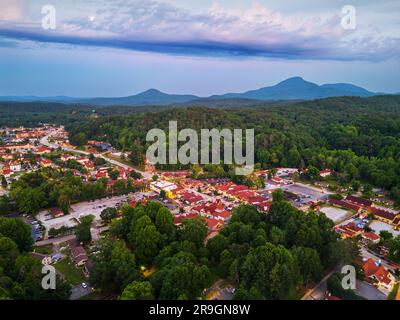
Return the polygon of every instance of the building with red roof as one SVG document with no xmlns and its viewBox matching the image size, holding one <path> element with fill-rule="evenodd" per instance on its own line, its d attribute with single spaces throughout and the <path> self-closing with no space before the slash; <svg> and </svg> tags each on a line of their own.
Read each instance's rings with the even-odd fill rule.
<svg viewBox="0 0 400 320">
<path fill-rule="evenodd" d="M 217 231 L 221 229 L 224 225 L 224 224 L 221 220 L 217 219 L 207 218 L 206 220 L 208 227 L 209 230 L 212 231 Z"/>
<path fill-rule="evenodd" d="M 363 234 L 362 233 L 363 242 L 368 244 L 369 243 L 379 243 L 380 239 L 380 236 L 373 232 L 367 232 Z"/>
<path fill-rule="evenodd" d="M 37 148 L 36 151 L 37 154 L 47 154 L 52 152 L 52 149 L 49 148 L 45 146 L 41 146 Z"/>
<path fill-rule="evenodd" d="M 345 200 L 347 202 L 349 202 L 356 205 L 363 207 L 369 207 L 374 203 L 370 200 L 354 196 L 348 195 Z"/>
<path fill-rule="evenodd" d="M 370 257 L 362 266 L 362 268 L 364 272 L 365 277 L 366 277 L 373 281 L 375 285 L 379 287 L 381 286 L 391 291 L 396 281 L 395 277 L 379 262 L 376 261 L 371 258 Z"/>
<path fill-rule="evenodd" d="M 186 214 L 176 215 L 174 217 L 174 224 L 178 226 L 180 226 L 185 219 L 192 219 L 200 216 L 199 215 L 198 213 L 188 213 L 190 214 Z"/>
<path fill-rule="evenodd" d="M 203 200 L 203 199 L 204 198 L 199 195 L 189 192 L 185 192 L 180 195 L 180 196 L 183 202 L 187 203 L 188 204 L 196 204 Z"/>
</svg>

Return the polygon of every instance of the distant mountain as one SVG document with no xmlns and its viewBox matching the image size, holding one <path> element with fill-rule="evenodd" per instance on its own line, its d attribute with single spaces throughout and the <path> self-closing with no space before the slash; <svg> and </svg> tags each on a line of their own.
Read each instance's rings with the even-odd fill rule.
<svg viewBox="0 0 400 320">
<path fill-rule="evenodd" d="M 368 97 L 376 94 L 351 84 L 326 84 L 320 86 L 314 83 L 306 81 L 300 77 L 292 77 L 274 86 L 261 88 L 261 89 L 249 91 L 242 93 L 230 93 L 219 96 L 213 96 L 212 98 L 226 99 L 227 98 L 255 99 L 260 100 L 306 100 L 340 96 L 353 96 Z"/>
<path fill-rule="evenodd" d="M 230 93 L 201 98 L 193 95 L 168 94 L 155 89 L 151 89 L 136 95 L 125 97 L 105 98 L 107 97 L 85 98 L 75 98 L 63 96 L 49 97 L 26 96 L 22 97 L 10 96 L 0 97 L 0 101 L 18 101 L 23 102 L 36 101 L 85 104 L 97 106 L 109 106 L 116 105 L 139 106 L 181 104 L 193 103 L 200 104 L 203 102 L 214 102 L 218 100 L 226 100 L 225 103 L 230 103 L 234 100 L 239 99 L 241 103 L 251 103 L 255 100 L 262 101 L 304 100 L 343 96 L 351 96 L 368 97 L 378 95 L 365 89 L 351 84 L 343 83 L 318 85 L 307 81 L 300 77 L 293 77 L 279 83 L 277 85 L 249 91 L 242 93 Z"/>
<path fill-rule="evenodd" d="M 97 105 L 103 106 L 118 105 L 137 105 L 135 106 L 144 105 L 166 105 L 176 103 L 182 103 L 190 101 L 198 98 L 197 96 L 191 95 L 187 95 L 167 94 L 155 89 L 151 89 L 144 92 L 132 96 L 116 98 L 98 98 L 86 99 L 75 101 L 81 103 Z"/>
</svg>

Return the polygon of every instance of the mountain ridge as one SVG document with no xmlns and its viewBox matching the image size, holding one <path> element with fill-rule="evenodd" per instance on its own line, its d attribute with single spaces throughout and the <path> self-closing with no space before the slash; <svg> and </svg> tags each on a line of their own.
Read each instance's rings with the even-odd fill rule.
<svg viewBox="0 0 400 320">
<path fill-rule="evenodd" d="M 301 77 L 295 76 L 282 81 L 275 85 L 261 88 L 240 93 L 228 93 L 220 95 L 212 95 L 208 97 L 201 97 L 189 94 L 169 94 L 153 88 L 134 95 L 123 97 L 107 97 L 77 98 L 60 95 L 52 97 L 22 96 L 0 96 L 0 101 L 27 102 L 49 102 L 68 103 L 85 104 L 97 106 L 128 105 L 133 106 L 160 105 L 166 105 L 184 103 L 189 103 L 190 101 L 213 100 L 228 100 L 237 99 L 267 101 L 298 100 L 310 100 L 324 98 L 344 96 L 351 96 L 368 97 L 382 94 L 371 92 L 361 87 L 347 83 L 324 84 L 320 85 L 305 80 Z"/>
</svg>

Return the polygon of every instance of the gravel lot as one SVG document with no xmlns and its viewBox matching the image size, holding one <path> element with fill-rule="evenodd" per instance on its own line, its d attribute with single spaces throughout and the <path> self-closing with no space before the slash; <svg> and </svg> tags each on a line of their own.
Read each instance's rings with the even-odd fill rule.
<svg viewBox="0 0 400 320">
<path fill-rule="evenodd" d="M 400 235 L 400 231 L 398 231 L 394 230 L 392 226 L 383 222 L 379 221 L 374 221 L 369 225 L 371 229 L 375 230 L 375 232 L 379 234 L 379 232 L 385 230 L 390 232 L 395 236 Z"/>
<path fill-rule="evenodd" d="M 353 214 L 349 211 L 334 207 L 322 207 L 320 211 L 324 213 L 330 219 L 336 223 L 341 221 L 347 217 L 352 215 Z"/>
</svg>

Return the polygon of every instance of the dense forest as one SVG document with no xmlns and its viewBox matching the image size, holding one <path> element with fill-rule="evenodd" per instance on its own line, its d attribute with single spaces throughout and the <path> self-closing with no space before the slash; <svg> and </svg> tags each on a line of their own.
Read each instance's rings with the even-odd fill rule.
<svg viewBox="0 0 400 320">
<path fill-rule="evenodd" d="M 159 107 L 152 106 L 140 107 L 115 106 L 93 110 L 91 106 L 48 103 L 0 103 L 0 126 L 36 125 L 41 122 L 47 122 L 67 125 L 72 143 L 82 145 L 89 139 L 106 140 L 121 150 L 132 151 L 131 161 L 138 166 L 143 163 L 146 149 L 149 144 L 145 140 L 147 132 L 154 128 L 168 129 L 168 121 L 173 120 L 178 121 L 178 129 L 191 128 L 198 130 L 205 128 L 229 128 L 255 128 L 255 159 L 260 168 L 270 168 L 284 166 L 307 168 L 311 166 L 320 169 L 330 168 L 339 173 L 340 183 L 350 185 L 357 190 L 363 183 L 368 191 L 372 185 L 390 191 L 390 195 L 400 206 L 400 96 L 379 96 L 370 98 L 342 97 L 300 102 L 259 103 L 253 106 L 237 103 L 230 108 L 223 108 L 221 103 L 217 108 L 177 106 Z M 178 165 L 170 169 L 178 169 L 183 167 Z"/>
<path fill-rule="evenodd" d="M 358 248 L 353 241 L 339 241 L 333 229 L 333 222 L 324 216 L 313 213 L 305 214 L 299 211 L 283 200 L 283 192 L 275 192 L 270 215 L 261 215 L 253 206 L 242 205 L 235 209 L 230 224 L 222 229 L 220 233 L 206 244 L 207 228 L 205 221 L 200 218 L 184 220 L 182 227 L 175 227 L 171 213 L 159 203 L 153 202 L 133 208 L 128 206 L 124 207 L 122 219 L 112 220 L 109 238 L 102 239 L 93 250 L 97 252 L 94 258 L 94 266 L 89 280 L 92 284 L 105 293 L 115 293 L 123 299 L 194 299 L 200 297 L 203 289 L 211 285 L 218 278 L 226 279 L 238 287 L 235 295 L 235 299 L 296 299 L 307 284 L 320 280 L 325 270 L 330 268 L 341 262 L 350 262 L 358 253 Z"/>
<path fill-rule="evenodd" d="M 292 103 L 268 104 L 264 106 L 223 109 L 215 109 L 198 107 L 180 108 L 149 112 L 139 112 L 129 115 L 109 115 L 105 109 L 103 115 L 98 117 L 76 122 L 68 127 L 73 143 L 82 144 L 88 139 L 106 140 L 118 148 L 132 151 L 131 160 L 136 164 L 142 164 L 147 145 L 145 139 L 147 132 L 153 128 L 168 130 L 168 120 L 178 120 L 178 129 L 191 128 L 198 130 L 202 128 L 229 128 L 255 128 L 256 162 L 264 169 L 282 166 L 305 168 L 311 166 L 321 169 L 330 168 L 341 174 L 342 182 L 356 186 L 364 183 L 389 190 L 392 197 L 400 205 L 400 96 L 380 96 L 369 98 L 343 97 Z"/>
</svg>

